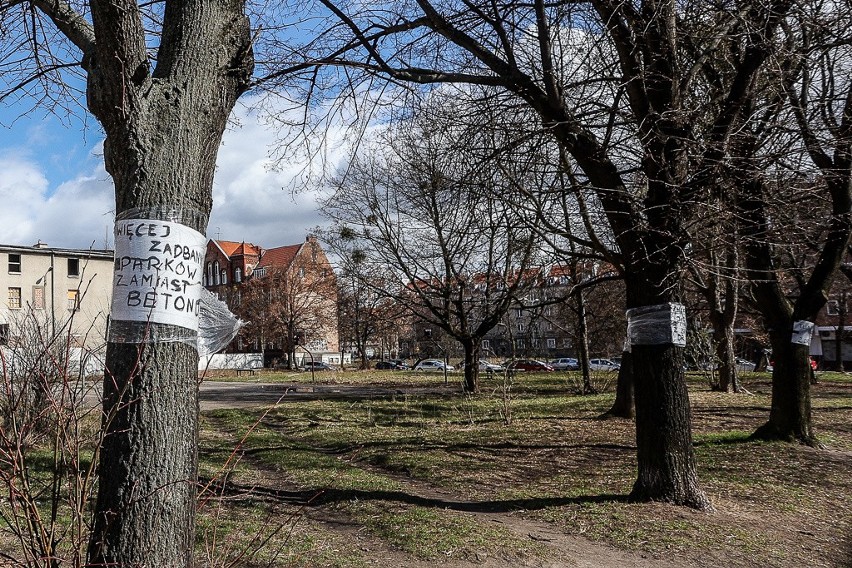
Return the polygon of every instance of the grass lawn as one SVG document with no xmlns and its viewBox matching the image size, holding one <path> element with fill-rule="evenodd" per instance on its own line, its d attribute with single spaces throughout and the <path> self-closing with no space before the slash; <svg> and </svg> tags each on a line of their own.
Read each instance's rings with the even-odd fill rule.
<svg viewBox="0 0 852 568">
<path fill-rule="evenodd" d="M 318 373 L 314 380 L 333 384 L 397 386 L 400 394 L 381 398 L 357 395 L 331 400 L 292 400 L 271 408 L 209 411 L 203 414 L 200 455 L 202 479 L 212 480 L 200 499 L 199 551 L 209 565 L 225 565 L 229 558 L 239 558 L 239 565 L 307 566 L 432 565 L 553 565 L 582 542 L 588 555 L 610 550 L 670 566 L 845 566 L 849 560 L 852 514 L 852 383 L 846 375 L 823 373 L 812 391 L 815 428 L 826 449 L 748 441 L 748 435 L 768 417 L 770 382 L 767 374 L 747 374 L 741 378 L 751 395 L 733 395 L 709 392 L 700 376 L 689 376 L 699 477 L 717 511 L 707 514 L 659 503 L 635 504 L 626 501 L 636 474 L 634 428 L 632 421 L 597 419 L 612 403 L 612 394 L 577 396 L 575 375 L 562 373 L 518 375 L 507 390 L 501 379 L 485 380 L 481 395 L 406 393 L 406 387 L 441 386 L 444 377 L 403 372 L 354 372 Z M 311 373 L 283 373 L 258 379 L 271 382 L 308 382 Z M 612 383 L 611 377 L 600 376 L 597 383 Z"/>
</svg>

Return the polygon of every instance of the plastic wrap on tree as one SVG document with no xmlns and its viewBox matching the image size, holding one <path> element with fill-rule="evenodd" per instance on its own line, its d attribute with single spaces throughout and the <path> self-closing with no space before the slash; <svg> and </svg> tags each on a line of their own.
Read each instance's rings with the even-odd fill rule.
<svg viewBox="0 0 852 568">
<path fill-rule="evenodd" d="M 627 332 L 630 346 L 645 345 L 672 345 L 686 347 L 686 313 L 683 304 L 673 303 L 664 304 L 640 307 L 627 310 L 628 327 Z"/>
<path fill-rule="evenodd" d="M 201 356 L 209 355 L 221 351 L 230 343 L 244 323 L 231 312 L 225 303 L 217 298 L 215 294 L 206 289 L 202 292 L 199 316 L 198 351 Z"/>
</svg>

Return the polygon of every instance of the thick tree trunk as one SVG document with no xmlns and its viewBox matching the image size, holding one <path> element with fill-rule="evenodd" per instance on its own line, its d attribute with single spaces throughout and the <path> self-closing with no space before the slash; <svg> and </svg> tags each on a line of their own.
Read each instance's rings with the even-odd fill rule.
<svg viewBox="0 0 852 568">
<path fill-rule="evenodd" d="M 479 392 L 479 385 L 478 381 L 479 373 L 480 342 L 477 338 L 472 340 L 461 340 L 464 350 L 464 382 L 463 387 L 465 392 L 472 393 Z"/>
<path fill-rule="evenodd" d="M 192 566 L 195 535 L 194 524 L 196 497 L 198 399 L 197 394 L 197 353 L 192 347 L 181 343 L 166 343 L 143 346 L 109 343 L 107 359 L 108 376 L 104 382 L 104 407 L 107 414 L 107 434 L 102 445 L 95 521 L 89 553 L 91 565 L 146 566 Z"/>
<path fill-rule="evenodd" d="M 686 385 L 683 374 L 683 349 L 672 345 L 634 346 L 632 350 L 635 382 L 638 477 L 630 496 L 634 500 L 664 501 L 700 509 L 707 509 L 711 506 L 698 484 L 691 434 L 691 416 Z"/>
<path fill-rule="evenodd" d="M 811 446 L 819 446 L 812 429 L 810 391 L 810 379 L 812 370 L 810 366 L 809 346 L 791 343 L 791 332 L 774 332 L 770 334 L 773 348 L 774 366 L 772 377 L 772 398 L 769 420 L 752 434 L 753 439 L 795 441 Z"/>
<path fill-rule="evenodd" d="M 630 351 L 623 351 L 622 358 L 617 380 L 616 395 L 613 405 L 606 413 L 602 414 L 599 418 L 603 419 L 610 418 L 625 418 L 630 419 L 634 417 L 634 388 L 632 366 L 632 355 Z"/>
<path fill-rule="evenodd" d="M 104 159 L 115 185 L 116 213 L 118 217 L 170 220 L 204 234 L 212 202 L 212 186 L 217 151 L 231 111 L 252 72 L 250 31 L 241 0 L 213 0 L 205 3 L 173 2 L 165 4 L 161 40 L 155 71 L 150 72 L 142 21 L 136 1 L 91 2 L 96 47 L 83 61 L 88 75 L 88 105 L 105 130 Z M 109 336 L 104 384 L 104 439 L 98 466 L 99 482 L 94 521 L 88 550 L 90 566 L 192 566 L 195 535 L 195 512 L 197 473 L 197 351 L 191 343 L 192 331 L 184 327 L 112 318 L 111 326 L 128 323 L 128 329 L 144 332 L 139 336 Z M 190 343 L 162 340 L 189 332 Z"/>
<path fill-rule="evenodd" d="M 711 505 L 698 483 L 691 433 L 691 412 L 684 372 L 684 348 L 668 342 L 657 344 L 631 344 L 635 405 L 638 475 L 630 496 L 633 501 L 663 501 L 704 510 L 710 509 Z M 672 292 L 678 288 L 672 281 L 677 278 L 677 270 L 662 263 L 639 262 L 636 271 L 625 279 L 628 308 L 662 304 L 673 301 Z M 658 259 L 666 258 L 662 253 Z"/>
</svg>

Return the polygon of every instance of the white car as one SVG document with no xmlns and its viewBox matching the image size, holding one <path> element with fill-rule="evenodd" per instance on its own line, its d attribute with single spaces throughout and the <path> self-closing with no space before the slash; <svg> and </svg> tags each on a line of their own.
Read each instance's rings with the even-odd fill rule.
<svg viewBox="0 0 852 568">
<path fill-rule="evenodd" d="M 435 359 L 426 359 L 418 362 L 414 369 L 416 371 L 444 372 L 445 364 L 443 361 Z M 446 371 L 453 371 L 454 367 L 451 365 L 446 365 Z"/>
<path fill-rule="evenodd" d="M 589 366 L 590 370 L 595 371 L 616 371 L 620 369 L 620 365 L 609 359 L 589 359 Z"/>
<path fill-rule="evenodd" d="M 485 372 L 502 372 L 505 370 L 504 367 L 498 364 L 489 362 L 489 361 L 480 358 L 479 363 L 479 370 Z"/>
</svg>

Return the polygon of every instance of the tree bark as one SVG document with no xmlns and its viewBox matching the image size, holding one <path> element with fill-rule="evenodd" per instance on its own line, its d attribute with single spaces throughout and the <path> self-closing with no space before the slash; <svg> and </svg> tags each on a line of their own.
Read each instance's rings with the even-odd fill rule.
<svg viewBox="0 0 852 568">
<path fill-rule="evenodd" d="M 464 351 L 464 391 L 470 393 L 475 393 L 479 392 L 479 384 L 478 380 L 479 376 L 480 340 L 473 337 L 473 339 L 465 339 L 461 341 Z"/>
<path fill-rule="evenodd" d="M 216 0 L 202 3 L 176 2 L 166 3 L 156 69 L 150 72 L 142 21 L 136 1 L 114 0 L 110 2 L 90 2 L 96 45 L 84 58 L 89 108 L 105 129 L 104 159 L 115 186 L 117 216 L 130 210 L 158 211 L 203 234 L 212 204 L 212 184 L 219 143 L 236 99 L 245 89 L 253 68 L 249 27 L 242 0 Z M 90 564 L 102 566 L 192 566 L 195 531 L 195 495 L 197 464 L 197 353 L 193 346 L 177 342 L 120 343 L 109 341 L 104 382 L 104 439 L 98 470 L 100 480 L 88 553 Z M 149 332 L 170 334 L 169 326 L 151 323 Z"/>
<path fill-rule="evenodd" d="M 591 386 L 591 376 L 589 366 L 588 333 L 588 328 L 586 319 L 585 300 L 585 296 L 582 288 L 576 293 L 577 307 L 578 337 L 579 357 L 583 379 L 583 394 L 593 394 L 597 391 Z"/>
<path fill-rule="evenodd" d="M 616 395 L 613 405 L 606 413 L 602 414 L 599 418 L 603 419 L 610 418 L 623 418 L 632 419 L 634 416 L 634 393 L 632 364 L 632 355 L 630 351 L 623 351 L 622 358 L 617 380 Z"/>
<path fill-rule="evenodd" d="M 638 476 L 630 496 L 631 500 L 644 501 L 649 500 L 670 502 L 704 510 L 710 509 L 710 502 L 699 487 L 692 444 L 691 427 L 691 416 L 686 385 L 683 374 L 683 349 L 670 345 L 655 346 L 634 346 L 632 350 L 634 367 L 640 369 L 634 376 L 635 385 Z"/>
<path fill-rule="evenodd" d="M 791 343 L 791 333 L 787 331 L 772 331 L 770 335 L 773 350 L 774 366 L 772 377 L 772 399 L 769 420 L 752 434 L 753 439 L 792 441 L 811 446 L 819 446 L 813 431 L 810 394 L 810 380 L 811 372 L 809 352 L 809 345 L 802 345 Z M 792 329 L 792 320 L 790 326 L 781 330 Z"/>
<path fill-rule="evenodd" d="M 710 316 L 713 327 L 713 342 L 715 347 L 719 382 L 718 389 L 723 392 L 740 392 L 736 366 L 736 356 L 734 346 L 735 337 L 734 330 L 734 321 L 726 319 L 723 314 L 712 309 Z"/>
<path fill-rule="evenodd" d="M 684 372 L 684 348 L 670 343 L 653 345 L 631 345 L 635 406 L 638 476 L 630 495 L 631 501 L 663 501 L 703 510 L 712 509 L 709 501 L 699 486 L 691 435 L 691 412 Z M 668 303 L 676 300 L 670 294 L 680 286 L 670 280 L 677 278 L 678 271 L 664 261 L 665 256 L 674 253 L 673 247 L 660 247 L 660 256 L 636 262 L 637 266 L 628 268 L 626 282 L 628 308 Z"/>
</svg>

